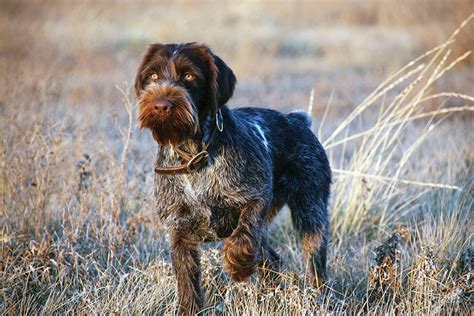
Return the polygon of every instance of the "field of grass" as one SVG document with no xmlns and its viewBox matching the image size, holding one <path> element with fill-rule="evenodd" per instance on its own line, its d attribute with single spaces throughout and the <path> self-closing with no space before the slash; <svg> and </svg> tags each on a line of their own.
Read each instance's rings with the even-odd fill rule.
<svg viewBox="0 0 474 316">
<path fill-rule="evenodd" d="M 209 315 L 308 315 L 321 313 L 420 314 L 471 313 L 474 305 L 474 167 L 474 57 L 470 54 L 474 41 L 474 6 L 471 0 L 395 1 L 343 1 L 247 2 L 187 1 L 174 3 L 146 1 L 9 1 L 0 4 L 0 314 L 173 314 L 175 309 L 175 287 L 166 232 L 157 221 L 153 207 L 153 168 L 156 146 L 150 134 L 137 128 L 134 96 L 131 86 L 140 57 L 149 42 L 204 41 L 235 70 L 239 83 L 229 106 L 262 106 L 284 111 L 304 109 L 314 116 L 314 131 L 327 150 L 334 173 L 331 207 L 331 236 L 328 267 L 331 279 L 322 293 L 304 285 L 302 255 L 286 209 L 271 227 L 270 241 L 285 260 L 280 286 L 271 288 L 259 282 L 258 275 L 245 283 L 233 283 L 223 269 L 219 243 L 204 245 L 202 267 Z"/>
</svg>

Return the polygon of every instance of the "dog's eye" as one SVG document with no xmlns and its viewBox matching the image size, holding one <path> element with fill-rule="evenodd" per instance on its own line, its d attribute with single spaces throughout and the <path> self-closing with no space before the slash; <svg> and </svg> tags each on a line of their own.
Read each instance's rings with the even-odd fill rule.
<svg viewBox="0 0 474 316">
<path fill-rule="evenodd" d="M 185 75 L 184 78 L 186 81 L 192 81 L 194 79 L 194 75 L 188 73 L 188 74 Z"/>
<path fill-rule="evenodd" d="M 157 80 L 158 79 L 158 75 L 155 73 L 154 73 L 150 76 L 151 80 Z"/>
</svg>

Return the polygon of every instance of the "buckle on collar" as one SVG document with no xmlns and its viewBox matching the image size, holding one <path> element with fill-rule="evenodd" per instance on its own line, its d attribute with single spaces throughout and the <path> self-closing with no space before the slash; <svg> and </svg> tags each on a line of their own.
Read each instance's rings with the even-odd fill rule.
<svg viewBox="0 0 474 316">
<path fill-rule="evenodd" d="M 188 172 L 190 173 L 196 171 L 202 167 L 205 162 L 207 162 L 209 155 L 207 151 L 202 151 L 197 154 L 190 160 L 189 161 L 186 166 Z"/>
<path fill-rule="evenodd" d="M 216 114 L 215 120 L 216 122 L 216 126 L 220 133 L 221 132 L 223 131 L 223 119 L 222 114 L 220 108 Z"/>
</svg>

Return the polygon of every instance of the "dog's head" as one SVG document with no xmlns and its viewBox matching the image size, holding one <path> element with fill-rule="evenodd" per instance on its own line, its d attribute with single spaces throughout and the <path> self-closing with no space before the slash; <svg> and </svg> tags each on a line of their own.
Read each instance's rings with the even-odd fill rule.
<svg viewBox="0 0 474 316">
<path fill-rule="evenodd" d="M 202 128 L 201 126 L 207 117 L 214 118 L 219 108 L 224 105 L 233 94 L 236 78 L 231 69 L 217 56 L 213 54 L 207 46 L 195 43 L 177 44 L 161 44 L 157 43 L 149 46 L 139 66 L 135 82 L 135 88 L 138 99 L 138 120 L 141 128 L 149 128 L 152 132 L 154 138 L 161 146 L 176 145 L 200 132 Z"/>
</svg>

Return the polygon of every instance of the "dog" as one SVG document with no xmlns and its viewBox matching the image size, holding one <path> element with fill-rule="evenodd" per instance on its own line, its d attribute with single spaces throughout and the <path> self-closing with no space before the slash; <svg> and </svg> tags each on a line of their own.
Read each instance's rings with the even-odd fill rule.
<svg viewBox="0 0 474 316">
<path fill-rule="evenodd" d="M 181 44 L 150 44 L 139 65 L 135 81 L 135 88 L 138 101 L 138 124 L 143 129 L 149 129 L 158 146 L 155 170 L 155 183 L 156 213 L 169 231 L 173 268 L 177 283 L 178 306 L 180 314 L 196 314 L 204 307 L 204 298 L 200 283 L 200 243 L 222 240 L 223 264 L 233 280 L 242 282 L 259 269 L 265 278 L 281 269 L 281 258 L 268 242 L 268 226 L 280 209 L 287 204 L 291 211 L 292 222 L 299 238 L 306 263 L 308 282 L 319 288 L 325 281 L 329 226 L 328 208 L 331 180 L 331 169 L 324 149 L 310 129 L 311 119 L 305 112 L 281 113 L 273 110 L 260 108 L 245 108 L 229 109 L 226 104 L 233 94 L 237 79 L 229 66 L 205 45 L 193 42 Z"/>
</svg>

